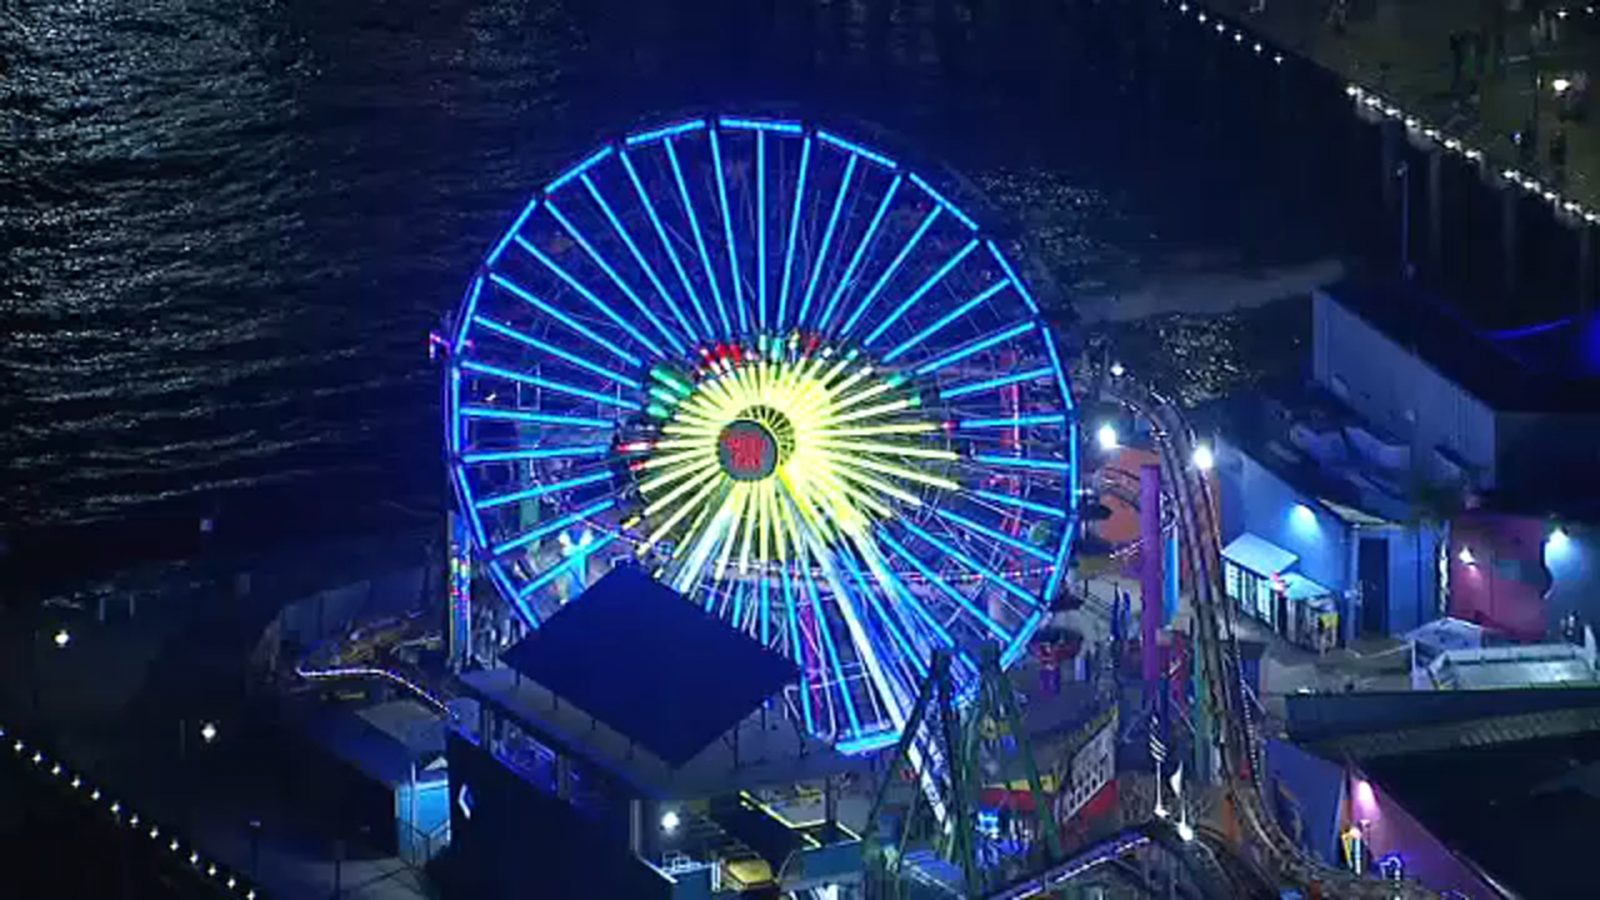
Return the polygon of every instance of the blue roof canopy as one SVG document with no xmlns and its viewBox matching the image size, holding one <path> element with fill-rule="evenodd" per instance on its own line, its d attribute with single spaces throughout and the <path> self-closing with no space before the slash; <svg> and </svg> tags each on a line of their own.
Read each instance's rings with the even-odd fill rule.
<svg viewBox="0 0 1600 900">
<path fill-rule="evenodd" d="M 1282 574 L 1285 587 L 1285 595 L 1287 599 L 1293 601 L 1314 600 L 1326 597 L 1333 593 L 1330 589 L 1296 572 L 1288 572 Z"/>
<path fill-rule="evenodd" d="M 1228 544 L 1222 551 L 1223 557 L 1262 577 L 1269 577 L 1279 574 L 1297 562 L 1297 555 L 1256 535 L 1246 532 Z"/>
</svg>

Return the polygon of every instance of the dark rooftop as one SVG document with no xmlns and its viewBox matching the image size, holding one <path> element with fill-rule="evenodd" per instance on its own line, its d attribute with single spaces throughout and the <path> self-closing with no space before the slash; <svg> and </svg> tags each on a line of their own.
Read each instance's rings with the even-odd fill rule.
<svg viewBox="0 0 1600 900">
<path fill-rule="evenodd" d="M 1576 317 L 1505 331 L 1476 330 L 1445 302 L 1414 285 L 1391 282 L 1383 283 L 1344 281 L 1325 289 L 1326 293 L 1394 341 L 1413 350 L 1438 371 L 1499 411 L 1528 412 L 1600 412 L 1600 317 Z"/>
<path fill-rule="evenodd" d="M 571 702 L 675 768 L 684 764 L 799 675 L 792 662 L 706 613 L 635 567 L 625 566 L 613 570 L 501 657 L 505 664 Z"/>
<path fill-rule="evenodd" d="M 1406 498 L 1411 487 L 1402 474 L 1387 470 L 1361 457 L 1343 436 L 1346 428 L 1358 429 L 1383 443 L 1396 443 L 1393 437 L 1355 415 L 1340 400 L 1311 382 L 1267 385 L 1210 402 L 1196 411 L 1196 422 L 1219 432 L 1222 439 L 1294 487 L 1336 507 L 1332 510 L 1342 517 L 1356 516 L 1362 524 L 1404 520 L 1409 511 Z M 1337 441 L 1346 450 L 1325 461 L 1295 442 L 1297 430 L 1330 447 Z"/>
<path fill-rule="evenodd" d="M 407 783 L 416 770 L 425 769 L 427 764 L 444 753 L 444 726 L 437 715 L 417 702 L 407 699 L 382 704 L 358 711 L 345 707 L 324 708 L 306 723 L 307 734 L 327 750 L 371 779 L 392 787 Z"/>
<path fill-rule="evenodd" d="M 1600 730 L 1583 734 L 1370 760 L 1362 764 L 1367 773 L 1452 849 L 1470 858 L 1500 882 L 1525 897 L 1591 897 L 1593 889 L 1590 859 L 1596 822 L 1600 822 Z"/>
</svg>

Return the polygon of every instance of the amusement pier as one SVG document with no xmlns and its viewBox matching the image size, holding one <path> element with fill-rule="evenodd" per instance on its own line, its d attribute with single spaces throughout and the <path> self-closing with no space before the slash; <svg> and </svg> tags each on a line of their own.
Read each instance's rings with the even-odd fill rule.
<svg viewBox="0 0 1600 900">
<path fill-rule="evenodd" d="M 1333 2 L 1312 22 L 1279 1 L 818 4 L 827 21 L 715 5 L 734 37 L 704 37 L 703 54 L 765 72 L 737 35 L 816 32 L 840 37 L 808 47 L 815 92 L 687 76 L 685 91 L 608 116 L 606 76 L 566 88 L 561 139 L 519 145 L 515 194 L 477 190 L 488 237 L 431 247 L 425 264 L 448 269 L 449 291 L 418 284 L 408 371 L 433 509 L 387 500 L 390 528 L 256 548 L 224 545 L 242 518 L 218 499 L 198 516 L 198 541 L 177 563 L 12 595 L 0 631 L 0 837 L 34 860 L 0 897 L 473 898 L 473 900 L 1023 900 L 1023 898 L 1570 898 L 1587 892 L 1567 860 L 1596 832 L 1600 673 L 1600 325 L 1584 64 L 1575 61 L 1600 33 L 1591 9 L 1489 3 L 1448 35 L 1432 35 L 1434 0 Z M 922 53 L 942 79 L 972 81 L 972 110 L 1010 89 L 1081 105 L 1105 160 L 1155 174 L 1137 181 L 1157 205 L 1190 208 L 1197 222 L 1234 201 L 1206 193 L 1205 178 L 1159 181 L 1158 156 L 1279 186 L 1240 194 L 1213 246 L 1239 244 L 1233 270 L 1184 271 L 1121 281 L 1060 262 L 1067 230 L 1041 189 L 1008 182 L 1012 159 L 1062 139 L 1012 117 L 1002 143 L 980 129 L 941 141 L 861 116 L 836 71 Z M 647 71 L 655 28 L 680 33 L 658 12 L 621 29 L 599 12 L 571 12 L 570 28 L 609 36 L 583 48 Z M 346 465 L 334 441 L 310 441 L 304 465 L 399 470 L 413 449 L 402 441 Z M 1546 96 L 1509 145 L 1493 133 L 1525 81 Z M 1043 36 L 1070 32 L 1077 50 L 1058 78 L 1044 72 Z M 296 387 L 296 410 L 343 409 L 343 389 Z M 1314 218 L 1314 261 L 1268 222 Z M 326 330 L 363 327 L 380 296 L 318 320 Z M 447 109 L 459 99 L 443 86 L 418 109 Z"/>
</svg>

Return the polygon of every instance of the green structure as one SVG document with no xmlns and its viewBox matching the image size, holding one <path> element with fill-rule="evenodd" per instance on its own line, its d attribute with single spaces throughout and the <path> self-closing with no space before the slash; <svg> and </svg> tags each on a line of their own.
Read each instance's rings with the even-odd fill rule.
<svg viewBox="0 0 1600 900">
<path fill-rule="evenodd" d="M 869 900 L 886 900 L 943 894 L 974 896 L 1027 872 L 1046 866 L 1062 855 L 1053 811 L 1022 724 L 1013 689 L 999 667 L 998 649 L 988 644 L 981 657 L 976 688 L 970 697 L 957 697 L 949 654 L 937 653 L 881 783 L 863 837 Z M 979 796 L 985 786 L 1012 784 L 1020 776 L 1032 798 L 1031 824 L 1007 830 L 1021 837 L 997 835 L 994 823 L 980 823 Z"/>
</svg>

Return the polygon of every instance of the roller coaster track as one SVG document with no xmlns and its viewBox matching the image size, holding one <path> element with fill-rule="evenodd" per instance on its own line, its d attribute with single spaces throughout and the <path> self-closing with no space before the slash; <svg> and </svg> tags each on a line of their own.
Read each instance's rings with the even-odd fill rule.
<svg viewBox="0 0 1600 900">
<path fill-rule="evenodd" d="M 1136 853 L 1159 853 L 1175 861 L 1189 875 L 1189 882 L 1200 895 L 1208 900 L 1233 900 L 1244 897 L 1277 896 L 1277 888 L 1272 878 L 1237 855 L 1224 835 L 1205 827 L 1196 827 L 1192 840 L 1184 840 L 1170 821 L 1152 820 L 1125 829 L 1092 844 L 1070 857 L 1024 879 L 985 895 L 985 900 L 1020 900 L 1045 895 L 1103 866 L 1111 865 Z M 1135 872 L 1124 872 L 1124 876 L 1153 895 L 1168 896 L 1159 884 L 1141 883 Z"/>
<path fill-rule="evenodd" d="M 436 712 L 448 718 L 453 716 L 447 702 L 448 698 L 435 694 L 422 684 L 420 676 L 411 673 L 416 680 L 391 669 L 368 666 L 350 666 L 309 669 L 297 664 L 295 671 L 296 676 L 309 682 L 319 682 L 345 680 L 377 680 L 389 683 L 407 692 Z"/>
<path fill-rule="evenodd" d="M 1261 789 L 1262 745 L 1244 690 L 1236 636 L 1235 611 L 1222 590 L 1219 524 L 1213 498 L 1203 475 L 1189 464 L 1197 440 L 1178 406 L 1148 389 L 1119 378 L 1107 386 L 1112 397 L 1152 425 L 1164 480 L 1176 502 L 1183 555 L 1193 576 L 1196 649 L 1203 672 L 1211 718 L 1220 725 L 1214 731 L 1225 793 L 1238 815 L 1243 831 L 1243 847 L 1235 848 L 1224 841 L 1214 844 L 1216 851 L 1250 860 L 1249 848 L 1259 851 L 1261 865 L 1283 883 L 1319 890 L 1325 896 L 1391 898 L 1433 897 L 1438 895 L 1412 883 L 1375 882 L 1326 865 L 1285 834 L 1264 800 Z"/>
</svg>

